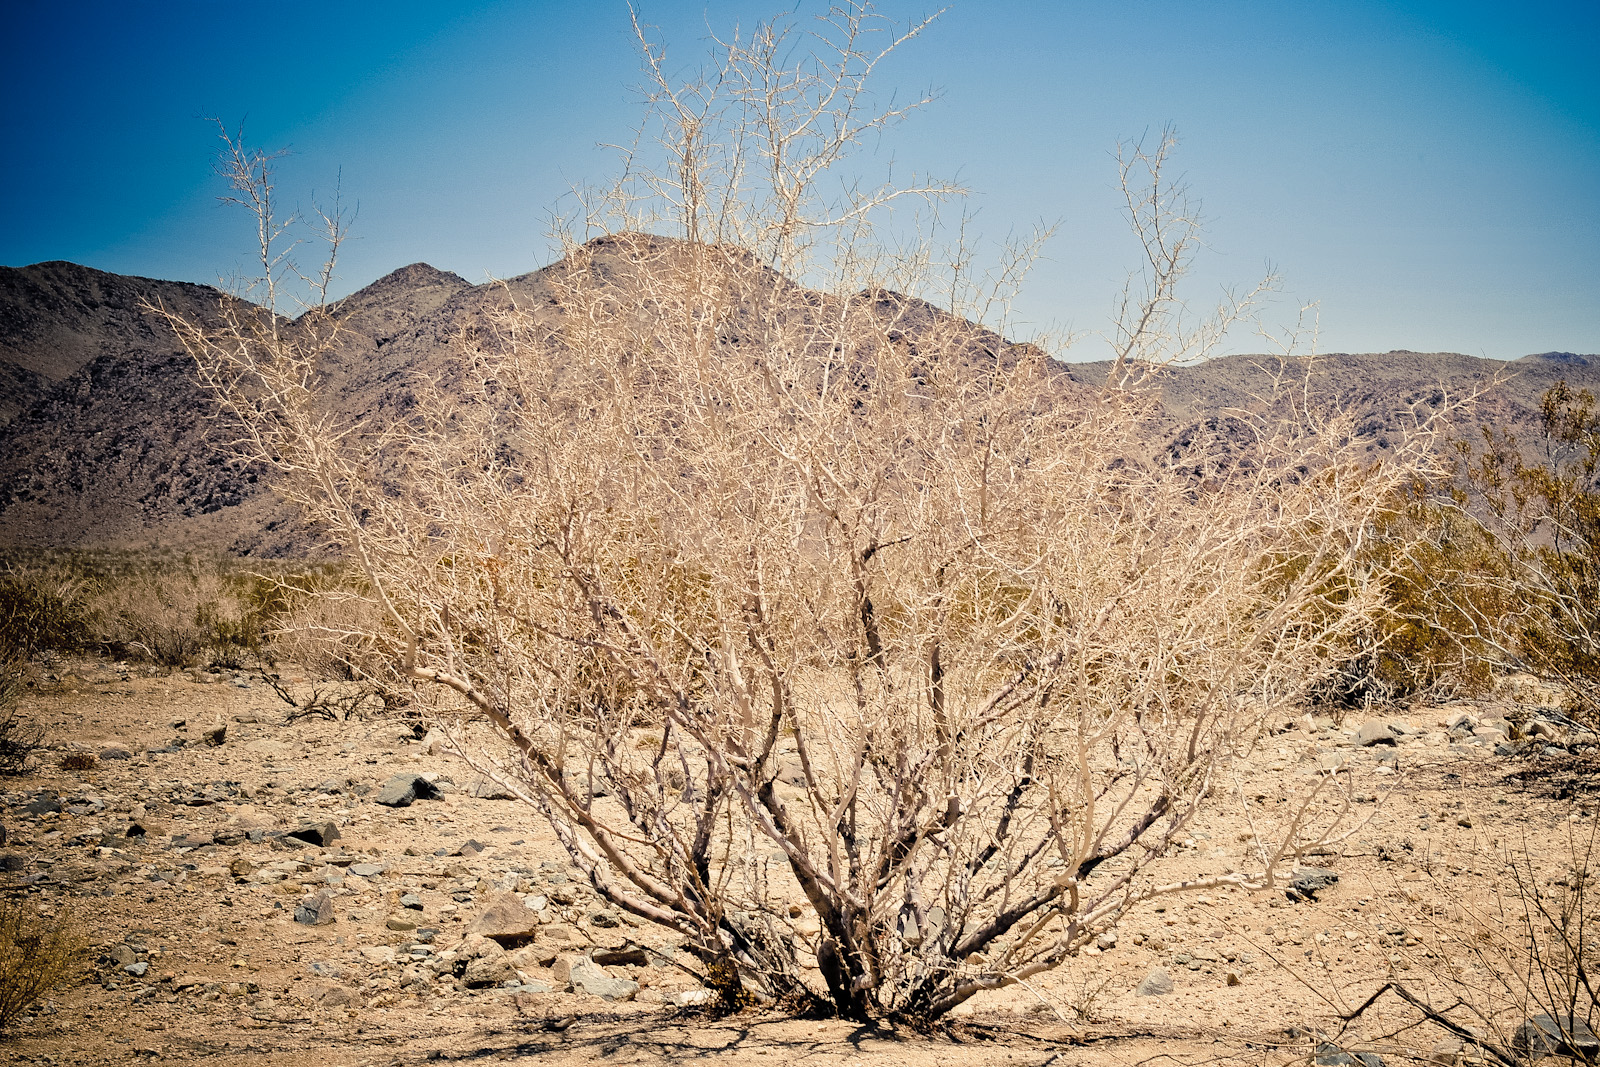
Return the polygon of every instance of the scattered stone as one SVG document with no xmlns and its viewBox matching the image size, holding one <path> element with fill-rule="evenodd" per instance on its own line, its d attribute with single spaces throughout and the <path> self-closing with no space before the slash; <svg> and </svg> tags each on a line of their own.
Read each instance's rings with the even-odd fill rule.
<svg viewBox="0 0 1600 1067">
<path fill-rule="evenodd" d="M 1378 1067 L 1385 1067 L 1385 1061 L 1376 1053 L 1359 1052 L 1352 1055 L 1336 1045 L 1325 1041 L 1317 1044 L 1314 1054 L 1314 1063 L 1319 1067 Z"/>
<path fill-rule="evenodd" d="M 363 1002 L 358 992 L 342 985 L 335 985 L 323 987 L 314 987 L 311 993 L 311 998 L 314 1003 L 323 1008 L 360 1008 Z"/>
<path fill-rule="evenodd" d="M 571 991 L 597 996 L 608 1002 L 628 1001 L 633 999 L 640 988 L 636 981 L 613 978 L 587 957 L 577 957 L 571 961 L 567 976 Z"/>
<path fill-rule="evenodd" d="M 351 874 L 366 878 L 371 878 L 382 874 L 385 868 L 382 864 L 365 862 L 351 864 L 348 869 Z"/>
<path fill-rule="evenodd" d="M 398 899 L 398 903 L 404 908 L 411 910 L 424 910 L 423 902 L 419 896 L 414 893 L 404 893 Z"/>
<path fill-rule="evenodd" d="M 304 825 L 283 835 L 314 846 L 323 847 L 342 837 L 337 823 L 329 822 Z"/>
<path fill-rule="evenodd" d="M 407 807 L 417 800 L 436 799 L 440 794 L 438 789 L 421 774 L 402 772 L 391 776 L 383 785 L 374 799 L 376 803 L 391 807 Z"/>
<path fill-rule="evenodd" d="M 486 850 L 486 846 L 474 839 L 469 839 L 449 854 L 453 857 L 475 858 Z"/>
<path fill-rule="evenodd" d="M 1230 969 L 1225 972 L 1224 979 L 1226 985 L 1232 987 L 1239 986 L 1242 982 L 1242 978 L 1239 972 L 1233 969 Z"/>
<path fill-rule="evenodd" d="M 207 744 L 214 747 L 222 745 L 225 741 L 227 730 L 227 723 L 219 722 L 202 734 L 202 740 Z"/>
<path fill-rule="evenodd" d="M 468 927 L 467 936 L 482 936 L 492 939 L 504 948 L 514 948 L 535 940 L 539 926 L 538 914 L 525 906 L 521 898 L 511 891 L 501 891 L 490 897 L 485 908 Z"/>
<path fill-rule="evenodd" d="M 1532 1017 L 1519 1028 L 1513 1039 L 1513 1047 L 1534 1059 L 1549 1055 L 1577 1058 L 1592 1063 L 1600 1053 L 1600 1041 L 1584 1020 L 1564 1015 L 1539 1014 Z"/>
<path fill-rule="evenodd" d="M 143 961 L 139 961 L 126 965 L 122 969 L 125 973 L 135 977 L 142 977 L 147 973 L 149 966 L 148 962 Z"/>
<path fill-rule="evenodd" d="M 214 838 L 210 833 L 197 832 L 174 836 L 170 841 L 170 847 L 177 849 L 191 849 L 214 844 Z"/>
<path fill-rule="evenodd" d="M 335 919 L 333 897 L 325 890 L 305 898 L 297 905 L 294 915 L 294 921 L 306 925 L 323 925 L 333 923 Z"/>
<path fill-rule="evenodd" d="M 1151 970 L 1134 991 L 1136 996 L 1159 996 L 1174 993 L 1175 987 L 1172 979 L 1164 968 L 1157 967 Z"/>
<path fill-rule="evenodd" d="M 1317 893 L 1327 889 L 1339 880 L 1338 873 L 1325 868 L 1311 867 L 1301 867 L 1294 870 L 1292 883 L 1285 893 L 1286 897 L 1292 901 L 1315 901 Z"/>
<path fill-rule="evenodd" d="M 617 948 L 597 948 L 591 955 L 591 959 L 597 964 L 605 966 L 623 965 L 646 966 L 649 961 L 646 949 L 637 945 L 628 944 Z"/>
<path fill-rule="evenodd" d="M 469 795 L 477 799 L 496 801 L 513 801 L 517 799 L 515 795 L 507 789 L 490 779 L 486 778 L 481 778 L 469 785 L 465 790 Z"/>
<path fill-rule="evenodd" d="M 712 1003 L 718 998 L 718 994 L 712 990 L 703 988 L 695 988 L 675 993 L 672 998 L 673 1005 L 680 1008 L 701 1006 Z"/>
<path fill-rule="evenodd" d="M 114 761 L 131 760 L 132 752 L 126 747 L 119 744 L 108 744 L 99 749 L 97 754 L 100 761 Z"/>
<path fill-rule="evenodd" d="M 534 942 L 518 949 L 509 957 L 514 968 L 522 970 L 532 967 L 549 967 L 556 961 L 558 954 L 554 947 Z"/>
<path fill-rule="evenodd" d="M 517 978 L 509 960 L 503 954 L 496 956 L 481 956 L 470 961 L 463 972 L 462 981 L 467 988 L 481 988 L 500 985 L 505 982 Z"/>
<path fill-rule="evenodd" d="M 55 794 L 46 792 L 39 794 L 23 806 L 23 812 L 32 815 L 41 815 L 61 812 L 63 807 L 59 799 Z"/>
<path fill-rule="evenodd" d="M 1363 724 L 1356 732 L 1354 738 L 1357 745 L 1364 747 L 1370 747 L 1376 745 L 1384 745 L 1393 746 L 1397 744 L 1397 736 L 1388 724 L 1374 720 Z"/>
<path fill-rule="evenodd" d="M 409 932 L 414 930 L 418 927 L 416 923 L 402 917 L 392 917 L 386 919 L 386 928 L 391 931 L 400 932 Z"/>
</svg>

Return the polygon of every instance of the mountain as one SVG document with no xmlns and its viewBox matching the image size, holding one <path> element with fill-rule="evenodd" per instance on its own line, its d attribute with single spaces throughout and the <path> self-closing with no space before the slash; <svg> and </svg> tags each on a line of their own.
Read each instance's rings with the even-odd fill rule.
<svg viewBox="0 0 1600 1067">
<path fill-rule="evenodd" d="M 266 490 L 262 471 L 231 456 L 230 433 L 169 326 L 140 307 L 158 302 L 185 315 L 213 322 L 229 297 L 210 287 L 113 275 L 64 262 L 0 269 L 0 545 L 203 546 L 265 556 L 314 551 L 319 537 Z M 462 371 L 461 344 L 495 342 L 494 310 L 512 303 L 530 312 L 536 343 L 561 346 L 560 282 L 565 271 L 587 271 L 622 291 L 637 291 L 643 273 L 672 266 L 684 253 L 681 243 L 640 234 L 596 239 L 574 257 L 501 283 L 477 286 L 420 262 L 395 271 L 333 305 L 341 340 L 317 370 L 329 410 L 342 419 L 387 426 L 413 408 L 415 384 L 423 378 L 447 388 Z M 1456 432 L 1469 435 L 1482 420 L 1528 435 L 1536 432 L 1539 396 L 1558 379 L 1600 392 L 1600 357 L 1546 352 L 1507 363 L 1447 353 L 1392 352 L 1383 354 L 1329 354 L 1310 360 L 1241 355 L 1162 370 L 1155 382 L 1163 405 L 1158 436 L 1181 441 L 1189 427 L 1294 401 L 1355 411 L 1370 454 L 1381 456 L 1396 433 L 1459 397 L 1476 396 L 1475 406 L 1458 418 Z M 1008 348 L 1000 337 L 920 301 L 894 293 L 877 293 L 868 307 L 912 350 L 927 333 L 954 330 L 973 365 L 998 358 Z M 1105 381 L 1108 363 L 1061 364 L 1062 379 L 1092 388 Z M 826 309 L 828 299 L 768 272 L 761 285 L 792 289 L 790 306 Z M 736 345 L 741 317 L 754 313 L 739 301 L 725 334 Z"/>
<path fill-rule="evenodd" d="M 1380 354 L 1333 354 L 1288 358 L 1259 355 L 1234 355 L 1161 370 L 1156 381 L 1169 429 L 1180 435 L 1183 428 L 1233 411 L 1270 409 L 1274 405 L 1309 402 L 1316 409 L 1338 408 L 1356 415 L 1358 433 L 1368 439 L 1367 453 L 1378 456 L 1389 447 L 1390 438 L 1446 407 L 1471 401 L 1449 419 L 1453 436 L 1475 437 L 1481 424 L 1509 430 L 1526 442 L 1539 435 L 1540 397 L 1559 380 L 1600 395 L 1600 357 L 1560 353 L 1532 355 L 1508 362 L 1456 354 L 1395 351 Z M 1102 384 L 1111 368 L 1110 362 L 1071 364 L 1067 371 L 1077 382 Z"/>
<path fill-rule="evenodd" d="M 168 330 L 141 310 L 141 301 L 160 303 L 182 314 L 205 318 L 215 313 L 218 292 L 207 286 L 117 275 L 62 261 L 53 261 L 20 268 L 0 267 L 0 426 L 7 424 L 91 361 L 107 354 L 126 358 L 171 351 L 177 343 Z"/>
<path fill-rule="evenodd" d="M 142 307 L 159 304 L 190 318 L 213 324 L 231 298 L 211 287 L 113 275 L 68 263 L 4 269 L 0 283 L 0 410 L 13 413 L 0 427 L 0 545 L 200 546 L 267 555 L 302 553 L 317 543 L 296 512 L 280 504 L 265 488 L 262 471 L 230 455 L 231 432 L 207 390 L 196 380 L 193 363 L 166 322 Z M 340 303 L 340 316 L 346 331 L 339 354 L 349 363 L 345 373 L 371 372 L 379 347 L 433 312 L 469 283 L 424 264 L 416 264 L 388 275 Z"/>
</svg>

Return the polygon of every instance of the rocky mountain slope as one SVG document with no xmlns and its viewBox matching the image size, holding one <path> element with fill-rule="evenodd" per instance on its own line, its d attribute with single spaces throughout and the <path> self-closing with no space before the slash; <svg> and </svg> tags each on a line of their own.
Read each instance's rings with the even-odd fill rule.
<svg viewBox="0 0 1600 1067">
<path fill-rule="evenodd" d="M 282 555 L 314 551 L 319 538 L 265 489 L 260 471 L 232 457 L 230 436 L 171 329 L 141 307 L 155 302 L 194 318 L 213 321 L 226 297 L 211 287 L 120 276 L 60 262 L 0 270 L 0 545 L 201 546 L 251 554 Z M 1506 363 L 1452 354 L 1396 352 L 1379 355 L 1326 355 L 1309 362 L 1239 355 L 1163 372 L 1159 385 L 1169 434 L 1238 411 L 1304 397 L 1356 411 L 1372 453 L 1383 453 L 1392 435 L 1458 398 L 1477 394 L 1478 402 L 1460 432 L 1469 434 L 1478 419 L 1533 434 L 1540 394 L 1561 377 L 1600 392 L 1600 358 L 1552 352 Z M 342 416 L 383 424 L 409 410 L 418 377 L 447 382 L 459 370 L 459 344 L 488 334 L 490 309 L 509 302 L 533 311 L 548 344 L 554 342 L 561 315 L 555 296 L 562 272 L 576 268 L 562 261 L 502 283 L 478 286 L 422 263 L 401 268 L 337 303 L 342 340 L 320 368 L 331 407 Z M 635 287 L 640 272 L 671 261 L 682 251 L 666 239 L 603 238 L 587 247 L 582 267 L 623 291 Z M 973 359 L 991 359 L 1003 346 L 999 337 L 896 294 L 884 294 L 882 309 L 914 343 L 919 331 L 960 330 Z M 1065 377 L 1092 387 L 1105 380 L 1106 364 L 1067 364 Z"/>
</svg>

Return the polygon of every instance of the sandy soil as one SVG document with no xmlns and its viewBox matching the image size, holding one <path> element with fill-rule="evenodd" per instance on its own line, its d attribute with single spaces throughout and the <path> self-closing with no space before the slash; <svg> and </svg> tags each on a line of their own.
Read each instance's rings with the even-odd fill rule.
<svg viewBox="0 0 1600 1067">
<path fill-rule="evenodd" d="M 547 1063 L 663 1063 L 705 1057 L 727 1062 L 814 1064 L 1113 1064 L 1306 1061 L 1314 1034 L 1338 1032 L 1337 1013 L 1364 999 L 1392 973 L 1421 981 L 1470 933 L 1474 913 L 1504 888 L 1505 849 L 1531 849 L 1538 865 L 1556 871 L 1572 837 L 1590 834 L 1595 776 L 1581 755 L 1494 756 L 1488 730 L 1507 705 L 1424 706 L 1382 718 L 1410 728 L 1393 747 L 1360 748 L 1350 737 L 1363 720 L 1314 716 L 1273 737 L 1230 773 L 1244 804 L 1220 800 L 1170 866 L 1174 877 L 1244 865 L 1256 826 L 1330 762 L 1344 761 L 1364 826 L 1323 862 L 1340 880 L 1311 903 L 1226 890 L 1149 907 L 1121 925 L 1116 946 L 1031 983 L 978 997 L 942 1032 L 930 1035 L 750 1012 L 714 1021 L 671 1004 L 694 980 L 671 962 L 671 937 L 607 911 L 571 878 L 547 830 L 515 801 L 474 796 L 477 775 L 447 755 L 427 752 L 401 720 L 285 722 L 285 704 L 242 674 L 150 676 L 143 668 L 87 660 L 69 665 L 57 690 L 29 697 L 23 712 L 45 727 L 49 748 L 28 776 L 0 781 L 12 883 L 46 909 L 69 909 L 87 928 L 97 962 L 79 985 L 58 991 L 0 1045 L 0 1060 L 57 1064 L 193 1062 L 332 1066 L 534 1058 Z M 519 988 L 472 989 L 433 970 L 493 894 L 510 889 L 544 906 L 540 943 L 575 952 L 639 945 L 652 951 L 648 964 L 606 968 L 641 987 L 631 1002 L 561 992 L 548 969 L 520 956 Z M 1362 1016 L 1340 1041 L 1393 1056 L 1428 1051 L 1437 1033 L 1385 1037 L 1401 1020 L 1393 1011 Z M 438 773 L 444 796 L 399 809 L 374 804 L 375 790 L 395 772 Z M 316 927 L 293 921 L 298 902 L 327 889 L 337 921 Z M 333 821 L 339 838 L 303 848 L 271 834 Z M 1134 988 L 1157 966 L 1174 978 L 1171 995 L 1137 996 Z M 1487 724 L 1482 739 L 1450 739 L 1448 725 L 1464 712 Z M 98 753 L 91 768 L 64 770 L 64 756 Z M 219 722 L 228 726 L 221 746 L 205 745 L 202 734 Z"/>
</svg>

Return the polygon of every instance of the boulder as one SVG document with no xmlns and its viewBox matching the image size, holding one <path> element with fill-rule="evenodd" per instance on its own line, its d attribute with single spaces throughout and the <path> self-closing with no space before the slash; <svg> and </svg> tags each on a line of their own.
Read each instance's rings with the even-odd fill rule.
<svg viewBox="0 0 1600 1067">
<path fill-rule="evenodd" d="M 438 789 L 421 774 L 402 772 L 391 776 L 383 785 L 374 799 L 376 803 L 391 807 L 405 807 L 417 800 L 434 799 L 440 795 Z"/>
<path fill-rule="evenodd" d="M 535 940 L 539 925 L 537 913 L 526 907 L 520 897 L 509 891 L 500 891 L 490 897 L 484 910 L 472 921 L 467 930 L 467 936 L 481 936 L 489 938 L 506 948 L 513 948 Z"/>
<path fill-rule="evenodd" d="M 1354 739 L 1357 744 L 1363 747 L 1370 747 L 1376 745 L 1384 745 L 1393 746 L 1397 744 L 1397 736 L 1388 724 L 1374 720 L 1363 724 L 1355 733 Z"/>
</svg>

